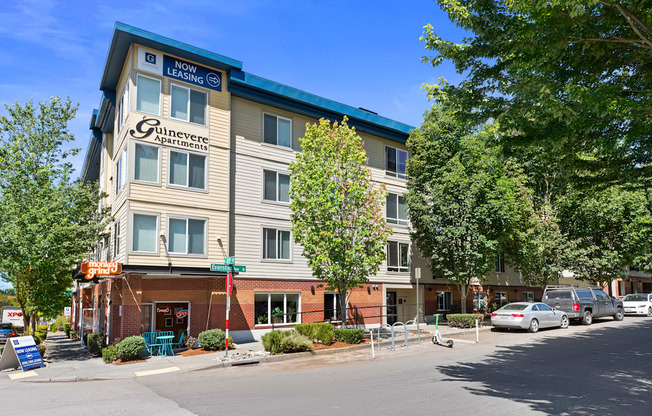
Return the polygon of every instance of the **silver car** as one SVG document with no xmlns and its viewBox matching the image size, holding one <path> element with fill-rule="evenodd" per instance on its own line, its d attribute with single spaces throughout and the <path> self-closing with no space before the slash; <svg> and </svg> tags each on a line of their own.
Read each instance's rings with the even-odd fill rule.
<svg viewBox="0 0 652 416">
<path fill-rule="evenodd" d="M 569 324 L 569 320 L 568 315 L 564 312 L 556 310 L 543 303 L 521 302 L 514 302 L 506 305 L 491 314 L 491 323 L 494 328 L 507 328 L 526 329 L 530 332 L 535 333 L 541 328 L 552 327 L 568 328 Z"/>
</svg>

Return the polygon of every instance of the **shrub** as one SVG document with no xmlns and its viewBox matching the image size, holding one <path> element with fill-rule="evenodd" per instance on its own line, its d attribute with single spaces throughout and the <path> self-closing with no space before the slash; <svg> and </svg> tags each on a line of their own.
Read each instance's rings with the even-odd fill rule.
<svg viewBox="0 0 652 416">
<path fill-rule="evenodd" d="M 56 329 L 56 325 L 57 324 L 53 323 L 49 325 L 49 330 L 50 332 L 54 332 L 58 329 Z"/>
<path fill-rule="evenodd" d="M 83 344 L 85 345 L 89 345 L 87 344 L 88 334 L 90 333 L 86 332 L 82 334 Z"/>
<path fill-rule="evenodd" d="M 475 326 L 475 320 L 477 319 L 480 323 L 483 321 L 484 315 L 480 314 L 448 314 L 447 317 L 448 324 L 450 327 L 465 328 L 470 328 Z"/>
<path fill-rule="evenodd" d="M 55 320 L 54 324 L 56 331 L 65 331 L 66 329 L 70 330 L 70 324 L 68 318 L 63 315 L 59 315 Z"/>
<path fill-rule="evenodd" d="M 143 352 L 146 348 L 145 340 L 140 336 L 136 335 L 134 336 L 128 337 L 123 340 L 116 345 L 116 353 L 119 358 L 124 361 L 134 360 L 140 358 Z"/>
<path fill-rule="evenodd" d="M 40 345 L 42 343 L 43 339 L 38 332 L 34 334 L 33 338 L 36 345 Z"/>
<path fill-rule="evenodd" d="M 343 342 L 349 344 L 358 344 L 362 342 L 364 338 L 364 329 L 353 329 L 355 328 L 346 329 L 334 329 L 334 337 L 336 341 Z"/>
<path fill-rule="evenodd" d="M 185 344 L 186 346 L 189 350 L 194 348 L 194 346 L 197 342 L 197 339 L 193 337 L 188 337 L 186 340 Z"/>
<path fill-rule="evenodd" d="M 203 349 L 211 351 L 221 350 L 225 349 L 225 341 L 226 337 L 225 332 L 220 329 L 213 329 L 201 332 L 198 337 L 199 344 Z M 229 337 L 229 344 L 230 348 L 233 344 L 233 341 L 231 337 Z"/>
<path fill-rule="evenodd" d="M 47 332 L 47 326 L 45 325 L 37 325 L 37 327 L 36 331 L 43 332 Z"/>
<path fill-rule="evenodd" d="M 262 343 L 266 350 L 273 354 L 291 353 L 294 352 L 308 351 L 312 350 L 312 340 L 293 329 L 285 331 L 281 330 L 273 330 L 262 336 Z"/>
<path fill-rule="evenodd" d="M 37 347 L 40 354 L 43 359 L 45 357 L 46 349 L 45 345 L 38 345 Z"/>
<path fill-rule="evenodd" d="M 74 330 L 69 330 L 69 338 L 73 340 L 77 340 L 79 338 L 77 332 Z"/>
<path fill-rule="evenodd" d="M 321 342 L 326 345 L 330 345 L 332 342 L 334 332 L 334 328 L 332 324 L 326 323 L 307 323 L 303 324 L 298 324 L 294 327 L 299 334 L 303 335 L 312 340 L 317 340 Z"/>
<path fill-rule="evenodd" d="M 67 322 L 63 324 L 63 330 L 66 331 L 70 331 L 71 329 L 71 324 Z"/>
<path fill-rule="evenodd" d="M 102 351 L 102 346 L 103 334 L 99 333 L 89 333 L 87 337 L 87 347 L 90 353 L 94 355 L 99 355 Z"/>
<path fill-rule="evenodd" d="M 115 345 L 111 345 L 104 348 L 102 350 L 102 356 L 103 360 L 106 364 L 110 364 L 114 362 L 117 358 L 117 349 Z"/>
</svg>

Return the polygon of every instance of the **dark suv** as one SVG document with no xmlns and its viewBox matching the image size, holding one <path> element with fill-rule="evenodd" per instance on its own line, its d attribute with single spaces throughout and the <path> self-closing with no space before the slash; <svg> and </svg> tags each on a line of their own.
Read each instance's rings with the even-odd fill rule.
<svg viewBox="0 0 652 416">
<path fill-rule="evenodd" d="M 15 329 L 11 323 L 0 323 L 0 344 L 5 344 L 10 337 L 15 337 L 17 334 Z"/>
<path fill-rule="evenodd" d="M 624 316 L 624 309 L 622 301 L 614 298 L 605 293 L 600 286 L 580 285 L 547 285 L 541 301 L 555 309 L 563 311 L 567 313 L 570 319 L 581 320 L 583 324 L 590 325 L 595 318 L 611 316 L 618 321 L 622 320 Z"/>
</svg>

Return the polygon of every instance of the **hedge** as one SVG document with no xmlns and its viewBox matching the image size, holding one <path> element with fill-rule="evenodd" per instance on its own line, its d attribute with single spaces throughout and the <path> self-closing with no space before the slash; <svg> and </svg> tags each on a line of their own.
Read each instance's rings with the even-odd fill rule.
<svg viewBox="0 0 652 416">
<path fill-rule="evenodd" d="M 464 328 L 468 328 L 475 327 L 475 323 L 476 319 L 481 323 L 484 319 L 484 315 L 480 314 L 447 314 L 446 318 L 449 326 L 451 327 Z"/>
<path fill-rule="evenodd" d="M 343 342 L 349 344 L 358 344 L 362 342 L 364 338 L 364 329 L 345 328 L 340 329 L 334 329 L 334 336 L 335 340 L 339 342 Z"/>
<path fill-rule="evenodd" d="M 69 330 L 69 338 L 73 340 L 77 340 L 78 339 L 78 335 L 76 331 L 74 330 Z"/>
<path fill-rule="evenodd" d="M 325 345 L 329 345 L 332 343 L 334 332 L 334 328 L 332 324 L 328 323 L 306 323 L 302 324 L 298 324 L 294 327 L 299 334 L 303 335 L 312 340 L 317 340 L 321 342 Z"/>
<path fill-rule="evenodd" d="M 86 338 L 88 339 L 86 344 L 88 349 L 91 354 L 95 355 L 99 355 L 102 351 L 102 346 L 103 334 L 99 333 L 89 333 Z"/>
<path fill-rule="evenodd" d="M 220 329 L 209 329 L 211 330 L 204 331 L 199 334 L 198 339 L 199 344 L 203 349 L 211 351 L 221 350 L 225 350 L 225 342 L 226 336 L 225 332 Z M 231 337 L 229 337 L 229 343 L 230 347 L 233 346 L 233 341 Z"/>
<path fill-rule="evenodd" d="M 312 350 L 313 343 L 309 338 L 292 329 L 287 331 L 281 330 L 273 330 L 265 334 L 261 338 L 264 348 L 272 354 L 279 354 L 297 352 L 308 351 Z"/>
<path fill-rule="evenodd" d="M 116 345 L 116 351 L 117 355 L 122 361 L 126 361 L 133 360 L 140 358 L 143 352 L 146 348 L 146 343 L 142 336 L 136 335 L 125 338 L 125 339 L 120 342 Z"/>
<path fill-rule="evenodd" d="M 103 360 L 106 364 L 110 364 L 114 362 L 117 358 L 117 349 L 115 345 L 111 345 L 104 348 L 102 350 L 102 356 Z"/>
</svg>

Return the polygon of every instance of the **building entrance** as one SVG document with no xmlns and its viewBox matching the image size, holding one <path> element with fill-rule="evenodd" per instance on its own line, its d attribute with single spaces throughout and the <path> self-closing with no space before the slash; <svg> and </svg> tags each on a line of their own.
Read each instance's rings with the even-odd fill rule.
<svg viewBox="0 0 652 416">
<path fill-rule="evenodd" d="M 156 303 L 154 312 L 155 318 L 155 331 L 173 331 L 176 338 L 182 331 L 188 331 L 189 327 L 189 302 L 179 302 L 169 303 Z"/>
</svg>

